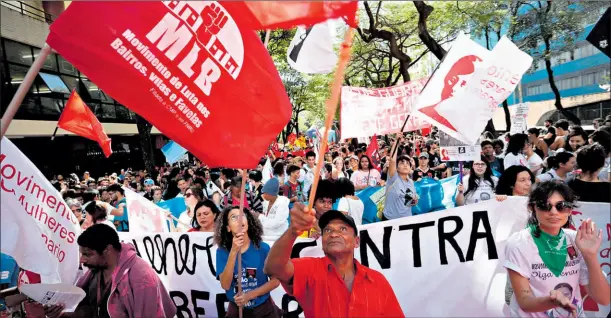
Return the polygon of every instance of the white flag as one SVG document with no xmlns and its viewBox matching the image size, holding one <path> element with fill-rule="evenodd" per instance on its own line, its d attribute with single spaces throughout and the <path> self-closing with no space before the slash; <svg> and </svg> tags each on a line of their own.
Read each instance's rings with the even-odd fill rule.
<svg viewBox="0 0 611 318">
<path fill-rule="evenodd" d="M 273 178 L 273 171 L 269 157 L 266 161 L 264 166 L 262 170 L 262 183 L 265 184 L 269 179 Z"/>
<path fill-rule="evenodd" d="M 23 153 L 8 139 L 4 137 L 1 143 L 0 168 L 1 177 L 0 182 L 0 216 L 1 222 L 0 233 L 0 251 L 13 257 L 21 268 L 40 274 L 42 283 L 74 283 L 79 265 L 79 251 L 77 239 L 81 232 L 79 222 L 63 199 L 61 195 Z"/>
<path fill-rule="evenodd" d="M 287 61 L 291 67 L 303 73 L 312 74 L 326 74 L 332 72 L 336 65 L 338 59 L 333 47 L 334 30 L 331 26 L 331 21 L 327 21 L 308 28 L 301 26 L 298 27 L 295 35 L 289 46 L 287 53 Z"/>
<path fill-rule="evenodd" d="M 137 193 L 124 187 L 123 186 L 127 203 L 127 210 L 129 222 L 129 231 L 132 232 L 144 233 L 151 232 L 169 232 L 168 225 L 166 219 L 166 211 Z"/>
</svg>

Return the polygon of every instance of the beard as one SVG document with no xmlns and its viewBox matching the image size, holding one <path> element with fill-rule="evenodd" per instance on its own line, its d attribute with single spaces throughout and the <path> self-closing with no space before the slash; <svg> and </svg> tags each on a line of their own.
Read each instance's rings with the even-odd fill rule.
<svg viewBox="0 0 611 318">
<path fill-rule="evenodd" d="M 109 267 L 105 264 L 96 264 L 98 265 L 84 263 L 83 266 L 87 267 L 88 268 L 93 271 L 99 271 L 107 269 Z"/>
</svg>

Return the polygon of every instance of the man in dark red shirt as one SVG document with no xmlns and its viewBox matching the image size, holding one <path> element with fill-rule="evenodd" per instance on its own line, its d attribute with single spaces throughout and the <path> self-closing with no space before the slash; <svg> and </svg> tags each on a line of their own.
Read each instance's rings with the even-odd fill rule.
<svg viewBox="0 0 611 318">
<path fill-rule="evenodd" d="M 265 273 L 279 279 L 287 293 L 295 297 L 304 311 L 305 317 L 405 317 L 390 284 L 381 273 L 364 266 L 354 259 L 354 249 L 359 246 L 359 239 L 356 225 L 351 217 L 335 210 L 329 211 L 322 215 L 318 223 L 322 231 L 322 244 L 325 257 L 319 258 L 309 257 L 290 259 L 293 244 L 300 233 L 313 227 L 316 221 L 315 212 L 297 202 L 291 211 L 291 226 L 273 245 L 268 255 L 264 269 Z"/>
</svg>

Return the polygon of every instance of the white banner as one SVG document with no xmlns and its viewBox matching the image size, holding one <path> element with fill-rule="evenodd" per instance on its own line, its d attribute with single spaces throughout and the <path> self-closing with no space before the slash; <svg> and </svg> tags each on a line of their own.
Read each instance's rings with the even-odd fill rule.
<svg viewBox="0 0 611 318">
<path fill-rule="evenodd" d="M 337 64 L 337 55 L 333 48 L 333 43 L 335 35 L 335 30 L 331 20 L 307 28 L 299 26 L 287 50 L 287 61 L 290 66 L 300 72 L 310 74 L 326 74 L 332 72 Z"/>
<path fill-rule="evenodd" d="M 530 103 L 522 103 L 514 105 L 510 108 L 511 114 L 511 123 L 510 134 L 513 135 L 519 133 L 525 133 L 527 129 L 527 120 L 529 109 Z"/>
<path fill-rule="evenodd" d="M 375 135 L 382 136 L 391 133 L 399 132 L 408 115 L 412 112 L 412 106 L 428 79 L 424 78 L 392 87 L 373 89 L 346 86 L 342 87 L 341 100 L 341 117 L 342 139 L 350 138 L 369 137 Z M 403 131 L 411 131 L 431 126 L 428 123 L 411 115 Z"/>
<path fill-rule="evenodd" d="M 1 228 L 0 248 L 1 252 L 12 256 L 21 268 L 40 274 L 43 283 L 74 283 L 79 264 L 79 251 L 76 239 L 81 234 L 79 222 L 63 199 L 61 194 L 51 185 L 47 179 L 17 147 L 5 137 L 1 141 L 0 172 L 1 176 L 0 181 L 0 210 Z"/>
<path fill-rule="evenodd" d="M 479 145 L 470 146 L 464 142 L 457 139 L 442 131 L 439 131 L 438 135 L 439 135 L 440 152 L 442 161 L 473 161 L 481 159 L 481 146 Z"/>
<path fill-rule="evenodd" d="M 168 224 L 166 219 L 166 215 L 169 211 L 163 209 L 137 193 L 127 188 L 123 187 L 127 203 L 127 210 L 129 222 L 129 231 L 136 233 L 161 232 L 169 232 Z"/>
<path fill-rule="evenodd" d="M 507 273 L 503 265 L 506 240 L 511 234 L 524 228 L 527 220 L 526 198 L 510 197 L 505 202 L 487 201 L 472 205 L 390 221 L 359 226 L 361 244 L 355 251 L 355 256 L 363 264 L 383 273 L 390 283 L 406 315 L 412 317 L 500 317 L 504 315 Z M 210 233 L 171 233 L 145 234 L 119 233 L 122 240 L 134 243 L 140 256 L 150 262 L 159 275 L 177 306 L 179 317 L 224 317 L 227 298 L 216 277 L 216 248 Z M 608 204 L 582 203 L 579 209 L 584 218 L 592 217 L 599 227 L 609 226 Z M 294 245 L 293 254 L 302 257 L 323 257 L 320 240 L 300 239 Z M 279 287 L 271 293 L 275 303 L 286 311 L 304 316 L 296 302 Z M 609 232 L 601 250 L 601 256 L 609 254 Z M 609 313 L 608 308 L 599 308 L 598 312 L 588 313 L 593 316 L 601 317 Z M 603 270 L 609 272 L 608 256 L 601 259 Z M 267 244 L 274 245 L 272 239 L 266 239 Z"/>
</svg>

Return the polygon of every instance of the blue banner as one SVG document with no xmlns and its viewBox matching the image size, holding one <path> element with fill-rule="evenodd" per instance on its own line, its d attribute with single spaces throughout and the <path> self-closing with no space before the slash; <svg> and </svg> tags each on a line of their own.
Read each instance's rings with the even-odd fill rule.
<svg viewBox="0 0 611 318">
<path fill-rule="evenodd" d="M 175 142 L 173 141 L 169 141 L 168 143 L 161 148 L 161 150 L 166 158 L 166 161 L 171 164 L 172 164 L 182 158 L 187 152 L 187 150 Z"/>
<path fill-rule="evenodd" d="M 164 209 L 169 210 L 174 217 L 179 218 L 182 213 L 186 211 L 186 206 L 185 201 L 183 196 L 179 197 L 157 203 L 158 206 Z"/>
</svg>

